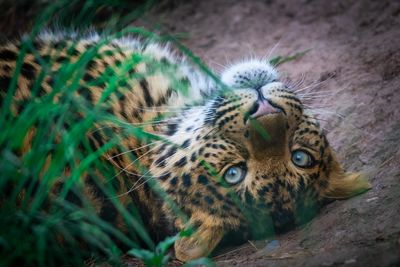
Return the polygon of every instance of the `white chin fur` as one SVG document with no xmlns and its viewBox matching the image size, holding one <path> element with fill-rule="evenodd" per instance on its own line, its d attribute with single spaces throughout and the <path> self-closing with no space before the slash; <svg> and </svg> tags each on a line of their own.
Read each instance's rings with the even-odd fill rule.
<svg viewBox="0 0 400 267">
<path fill-rule="evenodd" d="M 222 72 L 221 78 L 222 82 L 231 87 L 240 88 L 258 88 L 275 81 L 279 78 L 277 71 L 265 60 L 251 59 L 234 64 Z"/>
</svg>

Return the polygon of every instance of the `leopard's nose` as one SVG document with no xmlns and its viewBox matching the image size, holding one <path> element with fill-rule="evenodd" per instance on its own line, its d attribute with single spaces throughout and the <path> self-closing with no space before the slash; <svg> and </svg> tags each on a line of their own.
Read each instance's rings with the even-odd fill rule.
<svg viewBox="0 0 400 267">
<path fill-rule="evenodd" d="M 254 105 L 252 109 L 252 113 L 250 115 L 251 118 L 256 118 L 264 115 L 276 113 L 279 113 L 283 111 L 283 108 L 273 101 L 272 101 L 271 97 L 274 92 L 276 94 L 275 90 L 281 90 L 285 89 L 285 85 L 283 83 L 279 82 L 272 82 L 270 83 L 265 85 L 257 89 L 256 90 L 258 95 L 258 99 Z"/>
<path fill-rule="evenodd" d="M 278 106 L 277 105 L 272 103 L 270 100 L 266 99 L 260 99 L 255 103 L 255 107 L 253 107 L 253 113 L 250 114 L 250 117 L 254 119 L 255 119 L 264 115 L 272 114 L 282 112 L 282 109 Z"/>
</svg>

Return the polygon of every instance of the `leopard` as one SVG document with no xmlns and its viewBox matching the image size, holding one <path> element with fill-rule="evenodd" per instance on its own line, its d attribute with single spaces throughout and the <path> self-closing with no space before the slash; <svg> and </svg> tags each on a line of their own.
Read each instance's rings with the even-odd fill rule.
<svg viewBox="0 0 400 267">
<path fill-rule="evenodd" d="M 140 37 L 109 37 L 94 33 L 88 36 L 51 32 L 42 33 L 30 41 L 30 46 L 26 48 L 26 38 L 3 42 L 0 46 L 0 93 L 2 101 L 10 95 L 9 89 L 19 65 L 19 70 L 9 111 L 14 116 L 19 116 L 28 102 L 37 101 L 50 96 L 57 103 L 63 96 L 63 91 L 51 94 L 64 61 L 78 69 L 78 86 L 72 93 L 85 100 L 91 108 L 99 108 L 125 124 L 141 126 L 142 131 L 158 137 L 150 141 L 137 138 L 134 134 L 121 135 L 121 147 L 108 149 L 101 154 L 101 162 L 119 171 L 114 179 L 118 185 L 116 195 L 124 207 L 133 203 L 147 223 L 151 235 L 161 238 L 183 231 L 189 225 L 195 226 L 193 233 L 179 237 L 174 244 L 175 258 L 184 262 L 210 255 L 227 237 L 238 237 L 242 242 L 252 237 L 255 222 L 262 232 L 284 233 L 304 223 L 303 215 L 308 210 L 318 210 L 328 202 L 337 199 L 346 199 L 370 189 L 370 184 L 361 172 L 345 172 L 328 140 L 326 133 L 313 110 L 306 107 L 296 88 L 283 81 L 276 68 L 265 59 L 252 58 L 238 61 L 223 69 L 217 76 L 197 63 L 194 56 L 188 56 L 169 44 Z M 101 218 L 124 230 L 126 224 L 110 200 L 101 195 L 91 176 L 82 174 L 83 191 L 95 208 Z M 92 130 L 84 135 L 94 148 L 101 148 L 112 136 L 122 134 L 111 122 L 95 122 Z M 19 151 L 20 155 L 29 151 L 36 129 L 32 126 Z M 77 202 L 71 193 L 65 199 Z M 50 63 L 46 73 L 43 61 Z M 107 179 L 99 173 L 97 179 Z M 64 179 L 54 184 L 65 184 Z M 177 208 L 184 216 L 178 215 Z"/>
</svg>

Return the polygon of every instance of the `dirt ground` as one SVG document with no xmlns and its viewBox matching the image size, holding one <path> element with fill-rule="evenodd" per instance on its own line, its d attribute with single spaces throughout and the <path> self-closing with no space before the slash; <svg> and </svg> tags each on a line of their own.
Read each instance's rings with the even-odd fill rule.
<svg viewBox="0 0 400 267">
<path fill-rule="evenodd" d="M 365 172 L 373 186 L 371 191 L 347 201 L 336 201 L 325 207 L 318 216 L 302 228 L 277 237 L 273 240 L 251 242 L 214 258 L 219 266 L 400 266 L 400 145 L 400 1 L 351 1 L 347 0 L 331 1 L 296 0 L 284 1 L 269 0 L 237 1 L 229 0 L 191 1 L 179 1 L 147 17 L 142 23 L 153 25 L 158 23 L 169 33 L 188 33 L 190 37 L 183 42 L 213 69 L 220 70 L 222 65 L 251 56 L 285 55 L 304 50 L 311 49 L 303 58 L 284 64 L 278 68 L 282 75 L 296 81 L 304 79 L 303 86 L 320 83 L 317 88 L 323 96 L 314 105 L 324 107 L 320 111 L 324 126 L 329 132 L 329 139 L 347 170 Z"/>
</svg>

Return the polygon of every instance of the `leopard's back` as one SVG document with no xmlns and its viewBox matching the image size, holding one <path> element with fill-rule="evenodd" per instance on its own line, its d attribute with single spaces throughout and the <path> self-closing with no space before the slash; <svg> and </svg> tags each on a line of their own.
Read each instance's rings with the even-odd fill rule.
<svg viewBox="0 0 400 267">
<path fill-rule="evenodd" d="M 135 186 L 142 184 L 143 170 L 151 165 L 151 158 L 142 157 L 152 149 L 149 143 L 156 143 L 151 138 L 174 130 L 175 124 L 161 122 L 175 115 L 192 103 L 201 102 L 204 96 L 210 93 L 212 82 L 198 72 L 179 55 L 166 46 L 133 38 L 107 39 L 94 34 L 84 37 L 79 37 L 74 34 L 44 32 L 38 38 L 4 43 L 0 47 L 0 107 L 7 111 L 8 116 L 16 118 L 30 111 L 24 108 L 33 102 L 39 105 L 48 101 L 62 105 L 69 101 L 74 103 L 65 111 L 70 113 L 72 120 L 63 122 L 63 129 L 67 132 L 73 128 L 75 123 L 80 121 L 91 115 L 89 111 L 96 111 L 104 117 L 110 116 L 114 119 L 95 120 L 85 133 L 90 145 L 90 152 L 80 143 L 76 148 L 84 153 L 85 158 L 92 152 L 100 150 L 115 138 L 120 143 L 104 151 L 101 159 L 105 165 L 110 165 L 114 176 L 106 176 L 100 172 L 81 174 L 79 192 L 72 190 L 65 195 L 66 199 L 72 203 L 82 207 L 84 197 L 90 202 L 101 218 L 126 231 L 126 222 L 118 211 L 116 206 L 102 190 L 101 185 L 112 179 L 115 196 L 124 208 L 130 205 L 137 208 L 145 219 L 153 223 L 153 233 L 168 232 L 165 228 L 171 230 L 171 226 L 158 223 L 164 215 L 158 210 L 159 200 L 151 191 L 146 183 L 134 190 Z M 27 131 L 21 146 L 14 148 L 15 154 L 22 157 L 30 151 L 36 135 L 38 124 L 33 124 Z M 51 194 L 55 199 L 68 181 L 71 170 L 67 168 L 60 177 L 56 177 Z M 124 128 L 133 128 L 146 136 L 139 139 L 133 134 L 124 133 Z M 55 142 L 62 140 L 62 133 L 56 133 Z M 48 161 L 53 161 L 54 154 L 50 153 L 47 157 Z M 23 189 L 20 194 L 21 200 L 25 194 Z M 49 119 L 57 120 L 49 114 Z M 10 102 L 5 101 L 11 96 Z M 159 225 L 163 230 L 158 229 Z"/>
</svg>

